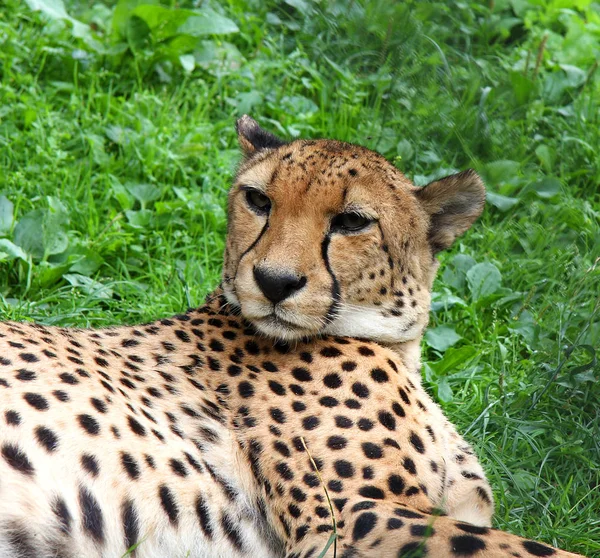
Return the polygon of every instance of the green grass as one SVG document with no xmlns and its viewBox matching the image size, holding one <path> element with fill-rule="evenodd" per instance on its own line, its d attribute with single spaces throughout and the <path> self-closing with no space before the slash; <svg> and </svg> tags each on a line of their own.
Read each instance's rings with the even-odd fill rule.
<svg viewBox="0 0 600 558">
<path fill-rule="evenodd" d="M 335 137 L 378 149 L 418 184 L 472 166 L 484 176 L 490 195 L 486 215 L 442 260 L 430 333 L 425 343 L 426 381 L 451 418 L 475 445 L 492 482 L 498 504 L 496 526 L 592 556 L 600 554 L 600 389 L 597 353 L 600 343 L 600 71 L 600 7 L 587 0 L 497 0 L 493 2 L 286 1 L 202 2 L 199 14 L 214 10 L 209 30 L 200 18 L 180 28 L 194 2 L 171 3 L 154 26 L 151 8 L 133 13 L 135 2 L 70 2 L 66 10 L 84 26 L 34 12 L 18 0 L 4 0 L 0 16 L 0 314 L 5 318 L 65 325 L 99 326 L 145 321 L 198 305 L 218 281 L 226 226 L 225 197 L 238 156 L 233 125 L 235 118 L 248 111 L 266 127 L 286 137 Z"/>
</svg>

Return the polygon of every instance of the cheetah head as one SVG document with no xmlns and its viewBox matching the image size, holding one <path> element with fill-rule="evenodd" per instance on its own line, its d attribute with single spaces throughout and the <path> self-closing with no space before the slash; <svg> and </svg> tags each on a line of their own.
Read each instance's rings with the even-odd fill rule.
<svg viewBox="0 0 600 558">
<path fill-rule="evenodd" d="M 244 157 L 229 195 L 229 224 L 223 276 L 223 287 L 227 298 L 258 331 L 272 338 L 288 341 L 324 334 L 365 338 L 388 344 L 400 343 L 420 338 L 428 321 L 431 287 L 438 265 L 435 254 L 451 245 L 455 238 L 467 230 L 484 209 L 485 191 L 479 175 L 470 170 L 438 180 L 422 188 L 415 187 L 404 175 L 379 154 L 359 146 L 332 140 L 298 140 L 287 143 L 259 127 L 256 121 L 245 115 L 237 123 L 237 132 Z"/>
</svg>

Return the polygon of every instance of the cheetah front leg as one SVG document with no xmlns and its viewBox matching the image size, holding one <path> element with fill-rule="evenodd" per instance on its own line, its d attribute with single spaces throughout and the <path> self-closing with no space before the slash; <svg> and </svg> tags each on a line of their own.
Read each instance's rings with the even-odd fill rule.
<svg viewBox="0 0 600 558">
<path fill-rule="evenodd" d="M 427 557 L 444 558 L 470 557 L 475 558 L 537 558 L 542 557 L 565 558 L 583 558 L 579 555 L 559 550 L 544 544 L 522 538 L 505 532 L 461 522 L 446 516 L 431 515 L 388 501 L 362 501 L 348 506 L 338 522 L 338 535 L 335 547 L 332 543 L 323 555 L 330 533 L 307 533 L 301 541 L 288 547 L 286 558 L 365 558 L 423 558 Z"/>
</svg>

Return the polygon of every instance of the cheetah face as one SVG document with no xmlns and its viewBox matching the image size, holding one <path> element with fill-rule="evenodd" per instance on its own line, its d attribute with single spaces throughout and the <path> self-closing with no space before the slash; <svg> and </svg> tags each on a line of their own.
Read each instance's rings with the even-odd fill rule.
<svg viewBox="0 0 600 558">
<path fill-rule="evenodd" d="M 222 284 L 227 298 L 261 332 L 270 337 L 288 341 L 323 334 L 368 338 L 385 343 L 399 343 L 419 338 L 428 320 L 431 287 L 437 268 L 436 253 L 450 245 L 456 237 L 468 229 L 483 209 L 485 193 L 481 179 L 472 171 L 466 171 L 418 188 L 379 154 L 358 146 L 330 140 L 284 142 L 260 128 L 254 120 L 245 115 L 237 123 L 239 140 L 245 155 L 229 195 L 229 226 Z"/>
</svg>

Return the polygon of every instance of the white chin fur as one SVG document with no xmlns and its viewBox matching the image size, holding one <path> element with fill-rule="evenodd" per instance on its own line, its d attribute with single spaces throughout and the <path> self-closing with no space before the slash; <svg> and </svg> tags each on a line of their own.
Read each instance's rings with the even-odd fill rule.
<svg viewBox="0 0 600 558">
<path fill-rule="evenodd" d="M 406 330 L 406 318 L 402 318 L 390 316 L 386 317 L 382 316 L 380 309 L 365 307 L 360 308 L 352 307 L 346 307 L 341 305 L 334 320 L 321 333 L 345 337 L 356 337 L 370 339 L 385 343 L 398 343 L 412 340 L 419 336 L 422 328 L 418 319 Z"/>
</svg>

